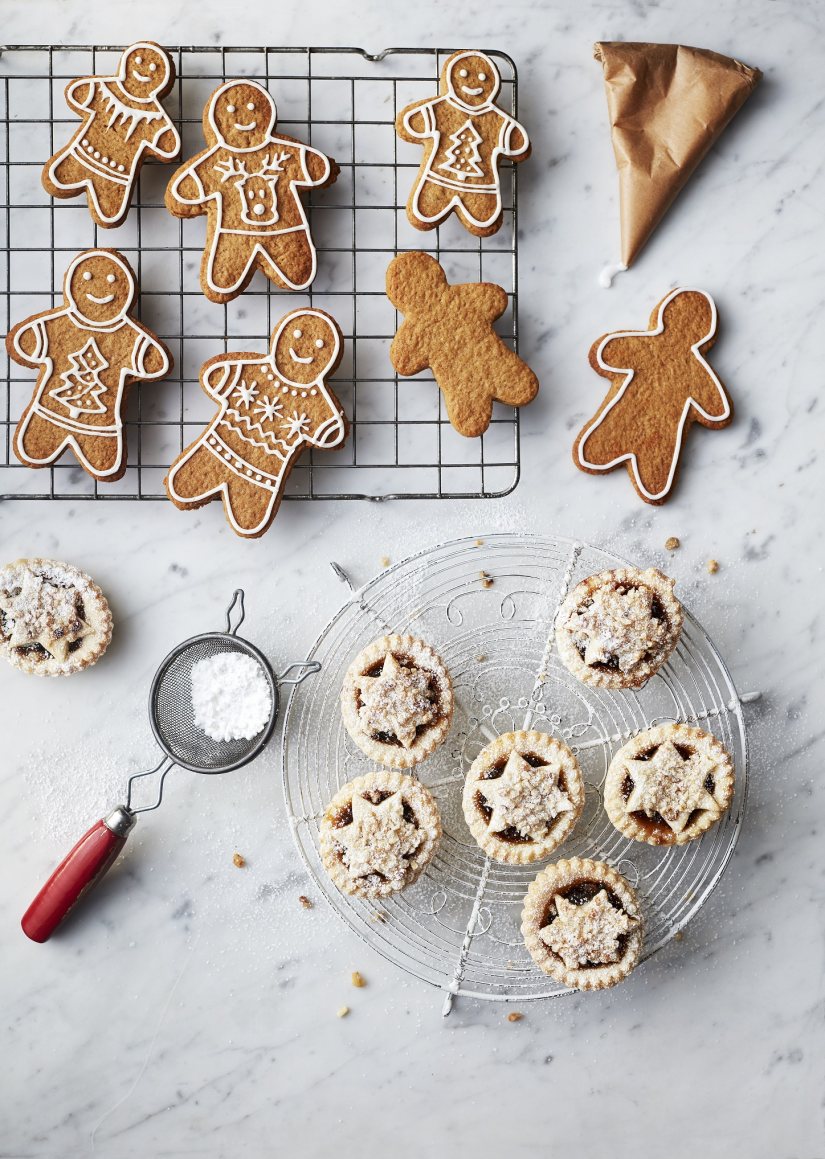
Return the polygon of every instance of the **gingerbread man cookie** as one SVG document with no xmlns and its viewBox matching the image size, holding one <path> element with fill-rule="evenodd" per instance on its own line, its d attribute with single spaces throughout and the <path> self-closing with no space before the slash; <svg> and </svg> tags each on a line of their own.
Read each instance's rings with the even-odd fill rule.
<svg viewBox="0 0 825 1159">
<path fill-rule="evenodd" d="M 439 95 L 407 106 L 396 118 L 396 132 L 403 141 L 425 145 L 425 154 L 407 204 L 407 215 L 411 224 L 419 230 L 432 230 L 454 210 L 468 231 L 479 236 L 494 235 L 503 223 L 499 160 L 503 157 L 519 162 L 529 157 L 531 148 L 525 129 L 493 102 L 501 85 L 500 73 L 490 57 L 479 51 L 459 51 L 448 57 L 441 71 Z"/>
<path fill-rule="evenodd" d="M 258 267 L 278 287 L 301 291 L 310 285 L 316 274 L 316 253 L 301 195 L 306 188 L 330 186 L 336 179 L 340 168 L 324 154 L 292 138 L 274 134 L 277 106 L 269 93 L 256 81 L 228 81 L 213 94 L 203 113 L 203 132 L 208 146 L 177 171 L 168 186 L 165 201 L 170 213 L 182 218 L 208 215 L 208 229 L 201 269 L 201 283 L 204 294 L 213 302 L 226 303 L 243 292 Z"/>
<path fill-rule="evenodd" d="M 209 428 L 173 462 L 165 483 L 170 500 L 181 509 L 198 508 L 220 495 L 223 499 L 226 516 L 236 534 L 252 539 L 263 535 L 277 514 L 289 473 L 303 450 L 309 447 L 331 449 L 344 443 L 349 427 L 338 400 L 324 380 L 339 366 L 344 344 L 338 324 L 320 309 L 299 309 L 285 316 L 273 331 L 269 354 L 243 353 L 221 354 L 205 362 L 200 377 L 203 389 L 221 405 Z"/>
<path fill-rule="evenodd" d="M 81 116 L 82 123 L 66 146 L 49 159 L 42 172 L 42 184 L 51 197 L 72 198 L 86 190 L 90 211 L 96 223 L 103 227 L 120 226 L 128 214 L 135 184 L 144 161 L 151 158 L 163 162 L 175 161 L 181 146 L 179 134 L 160 102 L 174 85 L 175 71 L 171 59 L 161 47 L 151 42 L 139 42 L 124 50 L 115 76 L 88 76 L 73 80 L 64 91 L 67 105 Z"/>
<path fill-rule="evenodd" d="M 122 414 L 127 388 L 132 382 L 162 379 L 173 364 L 168 350 L 153 333 L 128 314 L 136 295 L 136 276 L 122 255 L 111 249 L 91 249 L 76 256 L 65 274 L 62 306 L 31 317 L 15 325 L 6 338 L 7 355 L 19 364 L 39 370 L 35 391 L 16 428 L 13 447 L 20 461 L 31 467 L 45 467 L 55 462 L 70 447 L 83 468 L 101 483 L 121 478 L 127 466 Z"/>
<path fill-rule="evenodd" d="M 716 341 L 717 309 L 710 295 L 701 290 L 675 289 L 653 310 L 648 331 L 610 333 L 595 342 L 588 358 L 593 369 L 612 383 L 596 415 L 584 427 L 574 443 L 573 460 L 581 470 L 593 473 L 610 471 L 624 463 L 638 495 L 646 502 L 659 505 L 667 500 L 676 477 L 684 436 L 694 421 L 714 430 L 730 424 L 734 410 L 723 385 L 704 356 Z"/>
<path fill-rule="evenodd" d="M 398 256 L 388 266 L 386 286 L 389 299 L 405 317 L 391 345 L 390 358 L 398 374 L 409 376 L 430 368 L 444 396 L 450 421 L 459 433 L 468 437 L 480 436 L 490 424 L 494 399 L 511 406 L 522 406 L 533 400 L 540 386 L 534 372 L 494 333 L 493 322 L 504 313 L 509 300 L 503 288 L 493 283 L 449 284 L 441 265 L 431 256 L 422 252 L 409 252 Z"/>
</svg>

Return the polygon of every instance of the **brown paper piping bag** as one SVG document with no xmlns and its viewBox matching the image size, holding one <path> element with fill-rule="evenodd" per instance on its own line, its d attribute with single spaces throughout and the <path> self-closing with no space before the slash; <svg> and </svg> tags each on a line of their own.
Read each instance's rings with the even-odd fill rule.
<svg viewBox="0 0 825 1159">
<path fill-rule="evenodd" d="M 615 273 L 630 266 L 700 161 L 753 91 L 762 74 L 739 61 L 710 51 L 681 45 L 601 41 L 594 46 L 595 59 L 602 61 L 613 143 L 620 181 L 621 265 L 607 267 L 599 281 L 608 286 Z"/>
</svg>

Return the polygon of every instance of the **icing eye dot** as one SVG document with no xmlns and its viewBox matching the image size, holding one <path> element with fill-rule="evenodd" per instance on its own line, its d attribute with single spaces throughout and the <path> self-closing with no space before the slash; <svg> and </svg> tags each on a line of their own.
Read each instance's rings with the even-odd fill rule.
<svg viewBox="0 0 825 1159">
<path fill-rule="evenodd" d="M 139 66 L 142 62 L 142 56 L 136 56 L 135 59 L 135 63 Z"/>
<path fill-rule="evenodd" d="M 253 111 L 255 107 L 254 103 L 253 102 L 249 102 L 246 107 L 248 111 Z"/>
<path fill-rule="evenodd" d="M 459 75 L 462 79 L 467 78 L 468 74 L 468 73 L 467 69 L 461 68 L 463 69 L 459 70 Z"/>
<path fill-rule="evenodd" d="M 479 72 L 478 77 L 479 81 L 484 82 L 487 78 L 487 74 L 483 72 Z"/>
<path fill-rule="evenodd" d="M 157 67 L 157 66 L 154 62 L 149 65 L 149 71 L 151 72 L 155 72 Z"/>
<path fill-rule="evenodd" d="M 228 112 L 233 114 L 236 110 L 234 104 L 228 104 L 226 107 Z"/>
<path fill-rule="evenodd" d="M 250 200 L 254 199 L 254 195 L 255 197 L 254 191 L 250 190 L 249 190 L 247 195 Z"/>
<path fill-rule="evenodd" d="M 116 279 L 114 274 L 109 274 L 106 279 L 107 283 L 112 284 L 114 283 Z"/>
<path fill-rule="evenodd" d="M 92 278 L 92 274 L 88 271 L 84 271 L 82 276 L 84 281 L 90 281 Z"/>
<path fill-rule="evenodd" d="M 324 347 L 324 342 L 323 340 L 319 338 L 320 339 L 316 339 L 315 344 L 316 348 L 321 349 Z"/>
<path fill-rule="evenodd" d="M 297 339 L 302 337 L 302 330 L 300 329 L 295 329 L 293 332 L 293 337 Z"/>
</svg>

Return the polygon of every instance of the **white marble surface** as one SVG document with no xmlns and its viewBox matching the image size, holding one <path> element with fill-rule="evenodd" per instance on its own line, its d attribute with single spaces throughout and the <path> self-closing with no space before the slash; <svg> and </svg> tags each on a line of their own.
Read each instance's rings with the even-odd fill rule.
<svg viewBox="0 0 825 1159">
<path fill-rule="evenodd" d="M 170 1156 L 359 1155 L 612 1153 L 623 1157 L 665 1147 L 670 1154 L 812 1159 L 825 1153 L 823 1130 L 822 603 L 822 312 L 824 297 L 822 52 L 825 12 L 817 3 L 658 3 L 513 1 L 478 15 L 476 4 L 296 3 L 105 4 L 49 1 L 4 7 L 2 37 L 9 42 L 127 42 L 148 34 L 169 44 L 225 42 L 494 45 L 512 53 L 521 69 L 521 112 L 536 144 L 522 184 L 522 350 L 542 379 L 542 395 L 523 417 L 523 481 L 512 498 L 486 502 L 377 505 L 288 504 L 263 542 L 239 543 L 212 508 L 191 519 L 163 504 L 7 504 L 0 509 L 3 558 L 41 553 L 86 566 L 110 594 L 119 628 L 106 663 L 76 681 L 42 682 L 2 670 L 0 923 L 3 1044 L 0 1054 L 1 1156 Z M 126 773 L 154 761 L 143 697 L 156 661 L 175 640 L 218 623 L 228 591 L 241 582 L 249 592 L 249 633 L 278 662 L 300 655 L 342 596 L 325 562 L 337 557 L 358 580 L 435 539 L 514 527 L 581 537 L 644 563 L 664 563 L 663 540 L 677 534 L 684 546 L 668 563 L 687 601 L 716 639 L 740 688 L 762 688 L 764 700 L 750 710 L 752 791 L 743 839 L 720 888 L 688 930 L 616 992 L 530 1005 L 518 1025 L 497 1005 L 461 1001 L 443 1022 L 440 995 L 384 963 L 320 906 L 304 913 L 295 898 L 310 889 L 286 827 L 274 748 L 254 765 L 225 778 L 172 777 L 163 809 L 142 822 L 123 863 L 61 937 L 44 947 L 27 942 L 16 925 L 31 893 L 71 840 L 118 794 Z M 696 434 L 678 495 L 662 510 L 641 505 L 623 475 L 594 480 L 571 468 L 568 443 L 600 390 L 585 361 L 590 341 L 605 330 L 644 321 L 652 304 L 676 282 L 702 285 L 716 296 L 725 330 L 712 358 L 737 404 L 737 422 L 725 432 Z M 593 39 L 678 40 L 734 54 L 764 70 L 765 82 L 639 261 L 609 294 L 595 287 L 595 272 L 616 252 L 615 183 L 599 69 L 589 54 Z M 368 977 L 364 991 L 349 987 L 353 967 Z M 243 873 L 230 864 L 237 847 L 250 861 Z M 709 556 L 722 563 L 715 577 L 704 570 Z"/>
</svg>

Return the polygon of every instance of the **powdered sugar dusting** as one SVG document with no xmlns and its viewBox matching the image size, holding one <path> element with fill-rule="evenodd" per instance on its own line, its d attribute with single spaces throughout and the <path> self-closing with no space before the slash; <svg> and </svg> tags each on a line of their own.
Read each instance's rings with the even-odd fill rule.
<svg viewBox="0 0 825 1159">
<path fill-rule="evenodd" d="M 253 738 L 261 732 L 270 718 L 272 707 L 271 691 L 261 665 L 250 656 L 235 652 L 225 652 L 199 661 L 193 666 L 191 676 L 194 717 L 196 725 L 214 740 L 223 741 Z"/>
</svg>

